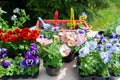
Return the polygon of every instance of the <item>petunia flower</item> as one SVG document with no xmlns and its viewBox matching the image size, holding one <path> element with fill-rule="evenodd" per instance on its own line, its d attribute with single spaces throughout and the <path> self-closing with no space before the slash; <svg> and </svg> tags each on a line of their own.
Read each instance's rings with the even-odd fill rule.
<svg viewBox="0 0 120 80">
<path fill-rule="evenodd" d="M 15 8 L 13 11 L 13 13 L 17 13 L 21 10 L 19 8 Z"/>
<path fill-rule="evenodd" d="M 13 15 L 11 18 L 12 22 L 13 21 L 18 17 L 15 15 Z"/>
<path fill-rule="evenodd" d="M 76 45 L 79 46 L 84 43 L 86 42 L 86 38 L 84 34 L 78 34 L 77 37 L 76 41 Z"/>
<path fill-rule="evenodd" d="M 20 66 L 25 67 L 31 67 L 36 63 L 35 60 L 36 62 L 36 57 L 34 56 L 29 56 L 25 57 L 20 63 Z"/>
<path fill-rule="evenodd" d="M 85 57 L 88 53 L 89 55 L 89 48 L 88 47 L 84 47 L 80 49 L 79 52 L 79 57 Z"/>
<path fill-rule="evenodd" d="M 1 65 L 2 63 L 2 67 L 6 69 L 7 68 L 11 65 L 11 62 L 4 60 L 2 60 Z"/>
<path fill-rule="evenodd" d="M 70 53 L 71 49 L 65 44 L 64 44 L 60 46 L 59 49 L 60 52 L 62 56 L 68 56 Z"/>
<path fill-rule="evenodd" d="M 75 40 L 73 39 L 77 38 L 77 34 L 74 33 L 76 32 L 67 32 L 66 37 L 67 35 L 68 40 Z"/>
<path fill-rule="evenodd" d="M 48 40 L 47 38 L 38 38 L 35 40 L 41 44 L 41 46 L 45 46 L 53 42 L 53 40 L 52 39 Z"/>
<path fill-rule="evenodd" d="M 0 8 L 0 13 L 8 13 L 6 11 L 2 10 L 1 6 Z"/>
<path fill-rule="evenodd" d="M 68 46 L 76 46 L 75 40 L 69 40 L 68 42 Z"/>
</svg>

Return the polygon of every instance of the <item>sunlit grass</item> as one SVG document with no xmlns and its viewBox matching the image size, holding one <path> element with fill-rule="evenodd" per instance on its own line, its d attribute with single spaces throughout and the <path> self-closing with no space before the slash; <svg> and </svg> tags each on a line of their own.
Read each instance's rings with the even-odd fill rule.
<svg viewBox="0 0 120 80">
<path fill-rule="evenodd" d="M 101 16 L 95 18 L 94 20 L 89 23 L 89 25 L 92 25 L 93 26 L 92 30 L 104 30 L 106 26 L 106 24 L 110 24 L 114 22 L 118 19 L 120 18 L 120 7 L 119 9 L 120 3 L 116 3 L 118 4 L 116 6 L 115 3 L 111 3 L 111 6 L 108 8 L 101 10 L 100 9 L 97 13 Z M 110 27 L 112 27 L 111 25 Z"/>
</svg>

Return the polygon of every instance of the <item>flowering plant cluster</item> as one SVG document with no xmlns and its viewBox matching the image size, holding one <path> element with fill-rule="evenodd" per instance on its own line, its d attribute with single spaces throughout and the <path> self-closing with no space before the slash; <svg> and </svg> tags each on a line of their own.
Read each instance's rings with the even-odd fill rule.
<svg viewBox="0 0 120 80">
<path fill-rule="evenodd" d="M 19 53 L 23 53 L 23 51 L 28 49 L 30 44 L 33 42 L 35 42 L 37 37 L 38 37 L 39 33 L 39 31 L 35 30 L 31 30 L 28 28 L 27 27 L 23 28 L 24 25 L 23 24 L 29 19 L 29 15 L 26 15 L 25 10 L 17 8 L 16 7 L 13 11 L 14 15 L 11 18 L 12 22 L 13 20 L 13 25 L 8 24 L 8 22 L 3 19 L 2 16 L 3 13 L 8 13 L 0 9 L 0 22 L 1 20 L 0 25 L 0 47 L 7 48 L 10 57 L 15 57 L 15 55 L 17 55 Z"/>
<path fill-rule="evenodd" d="M 40 47 L 39 51 L 40 55 L 40 56 L 43 60 L 43 64 L 45 68 L 51 67 L 56 68 L 57 67 L 61 67 L 63 64 L 62 59 L 63 57 L 59 51 L 60 44 L 59 41 L 55 41 L 52 39 L 48 39 L 43 37 L 39 37 L 35 40 L 37 40 L 38 44 Z"/>
<path fill-rule="evenodd" d="M 28 28 L 23 25 L 29 18 L 29 15 L 26 15 L 25 11 L 22 9 L 17 8 L 13 10 L 14 15 L 11 18 L 12 22 L 13 20 L 13 25 L 9 25 L 7 21 L 5 21 L 2 17 L 2 13 L 8 13 L 0 9 L 0 65 L 1 63 L 0 70 L 0 75 L 1 77 L 4 76 L 22 75 L 32 75 L 32 76 L 38 72 L 39 70 L 39 68 L 40 60 L 38 56 L 38 49 L 36 44 L 32 42 L 36 42 L 36 38 L 38 37 L 39 33 L 40 32 L 36 30 L 32 30 Z"/>
<path fill-rule="evenodd" d="M 7 50 L 8 49 L 2 48 L 0 48 L 0 58 L 1 56 L 0 61 L 0 65 L 1 63 L 0 70 L 0 77 L 5 76 L 21 75 L 25 75 L 25 74 L 29 75 L 33 75 L 37 73 L 39 70 L 40 58 L 39 60 L 38 53 L 38 49 L 36 44 L 34 43 L 33 42 L 30 46 L 29 50 L 28 50 L 24 52 L 24 56 L 21 55 L 21 53 L 18 57 L 17 55 L 13 60 L 13 58 L 9 58 L 8 54 L 9 54 Z"/>
<path fill-rule="evenodd" d="M 0 36 L 1 34 L 0 39 L 1 41 L 6 42 L 11 42 L 16 43 L 17 42 L 26 40 L 30 42 L 35 42 L 37 37 L 38 37 L 39 33 L 37 30 L 30 30 L 29 28 L 25 28 L 21 29 L 19 28 L 15 28 L 17 29 L 11 30 L 6 31 L 1 29 L 0 32 Z"/>
<path fill-rule="evenodd" d="M 85 43 L 84 47 L 79 50 L 79 57 L 77 61 L 78 61 L 78 67 L 80 71 L 80 75 L 85 76 L 97 75 L 98 76 L 109 77 L 114 75 L 115 76 L 119 76 L 120 74 L 120 63 L 119 65 L 120 61 L 119 62 L 120 54 L 120 35 L 119 35 L 116 33 L 111 33 L 109 37 L 109 38 L 106 37 L 102 34 L 96 34 L 94 38 L 90 40 Z"/>
<path fill-rule="evenodd" d="M 62 43 L 66 44 L 67 46 L 71 48 L 71 52 L 69 53 L 73 54 L 77 52 L 80 48 L 81 45 L 86 42 L 85 31 L 80 29 L 78 29 L 77 32 L 63 32 L 59 33 L 60 37 Z M 68 53 L 68 55 L 69 55 L 69 54 Z"/>
</svg>

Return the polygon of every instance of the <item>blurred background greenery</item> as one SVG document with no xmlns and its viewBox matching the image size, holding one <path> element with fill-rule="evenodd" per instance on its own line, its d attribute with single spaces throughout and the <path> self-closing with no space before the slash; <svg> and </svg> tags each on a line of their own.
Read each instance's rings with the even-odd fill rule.
<svg viewBox="0 0 120 80">
<path fill-rule="evenodd" d="M 86 20 L 88 24 L 93 26 L 92 30 L 102 30 L 100 29 L 106 30 L 104 29 L 109 28 L 117 25 L 113 25 L 115 24 L 119 24 L 120 10 L 120 0 L 0 0 L 0 4 L 3 10 L 7 11 L 9 13 L 4 15 L 6 16 L 2 16 L 8 21 L 10 21 L 10 18 L 12 14 L 13 16 L 12 10 L 17 7 L 22 8 L 26 10 L 26 13 L 30 15 L 30 21 L 29 21 L 23 26 L 28 26 L 28 27 L 32 26 L 36 24 L 37 17 L 42 17 L 44 19 L 54 19 L 54 13 L 57 9 L 59 13 L 59 19 L 69 19 L 70 17 L 70 9 L 72 6 L 75 12 L 75 19 L 79 19 L 79 15 L 80 17 L 82 14 L 82 12 L 86 12 L 88 17 L 87 18 Z"/>
</svg>

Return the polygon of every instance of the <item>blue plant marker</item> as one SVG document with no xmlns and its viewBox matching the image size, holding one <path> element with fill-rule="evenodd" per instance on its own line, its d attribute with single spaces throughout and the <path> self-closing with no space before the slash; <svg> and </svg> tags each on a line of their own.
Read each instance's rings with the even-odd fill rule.
<svg viewBox="0 0 120 80">
<path fill-rule="evenodd" d="M 38 21 L 39 19 L 42 23 L 44 29 L 46 30 L 50 29 L 51 25 L 44 22 L 41 17 L 38 17 Z"/>
</svg>

